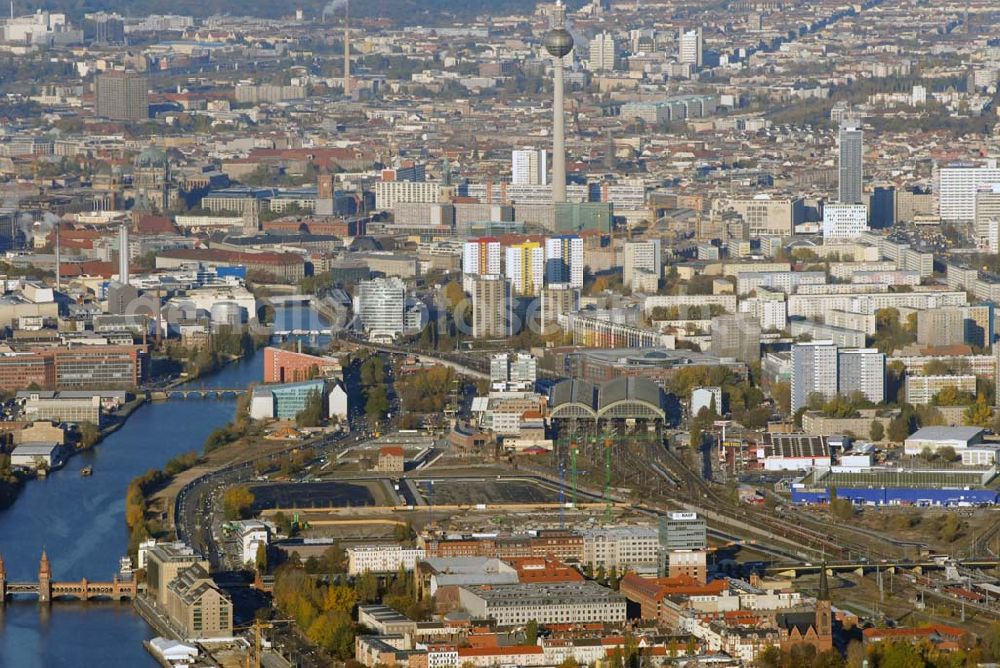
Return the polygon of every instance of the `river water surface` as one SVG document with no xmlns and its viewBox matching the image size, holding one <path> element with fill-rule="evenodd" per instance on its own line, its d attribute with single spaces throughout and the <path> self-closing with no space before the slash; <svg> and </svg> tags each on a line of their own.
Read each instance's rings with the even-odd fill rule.
<svg viewBox="0 0 1000 668">
<path fill-rule="evenodd" d="M 71 458 L 65 467 L 42 480 L 29 481 L 10 509 L 0 512 L 0 548 L 10 581 L 35 581 L 42 549 L 49 555 L 55 580 L 109 580 L 116 573 L 128 539 L 124 521 L 125 493 L 130 480 L 151 468 L 161 468 L 171 457 L 193 450 L 200 451 L 209 432 L 233 419 L 235 400 L 191 399 L 143 405 L 127 420 L 126 424 L 91 451 Z M 29 598 L 0 605 L 0 667 L 141 667 L 158 665 L 143 648 L 142 641 L 155 635 L 128 604 L 104 602 L 81 603 L 59 602 L 46 607 Z M 258 354 L 192 384 L 199 386 L 240 387 L 260 381 L 262 356 Z M 92 464 L 93 476 L 82 477 L 79 470 Z"/>
</svg>

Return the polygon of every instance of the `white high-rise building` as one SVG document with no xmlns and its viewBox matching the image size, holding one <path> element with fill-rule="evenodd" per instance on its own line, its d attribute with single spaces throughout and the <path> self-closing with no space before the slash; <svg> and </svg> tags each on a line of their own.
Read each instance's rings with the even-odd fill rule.
<svg viewBox="0 0 1000 668">
<path fill-rule="evenodd" d="M 854 392 L 860 392 L 870 401 L 874 403 L 881 403 L 885 398 L 885 355 L 876 349 L 840 349 L 838 355 L 838 390 L 840 394 L 848 395 Z"/>
<path fill-rule="evenodd" d="M 538 242 L 524 242 L 524 243 L 511 246 L 506 249 L 506 260 L 505 275 L 510 281 L 515 294 L 523 296 L 534 296 L 539 294 L 544 283 L 544 250 Z"/>
<path fill-rule="evenodd" d="M 471 276 L 501 275 L 501 248 L 500 241 L 492 236 L 467 240 L 463 246 L 462 262 L 463 280 L 463 288 L 467 293 L 471 291 Z"/>
<path fill-rule="evenodd" d="M 792 350 L 791 409 L 794 413 L 801 407 L 806 406 L 811 395 L 817 393 L 825 399 L 833 398 L 838 392 L 838 349 L 831 340 L 793 344 Z"/>
<path fill-rule="evenodd" d="M 490 361 L 490 382 L 492 387 L 500 391 L 532 391 L 537 378 L 537 359 L 529 353 L 505 353 L 492 354 Z"/>
<path fill-rule="evenodd" d="M 852 239 L 869 230 L 868 223 L 868 206 L 863 204 L 825 204 L 823 211 L 822 231 L 824 239 Z"/>
<path fill-rule="evenodd" d="M 1000 253 L 1000 183 L 988 186 L 983 186 L 977 191 L 975 201 L 975 232 L 977 247 L 981 250 L 985 250 L 991 253 Z"/>
<path fill-rule="evenodd" d="M 610 33 L 605 32 L 596 35 L 591 40 L 589 44 L 589 55 L 588 66 L 591 71 L 610 71 L 615 69 L 616 65 L 616 44 L 614 38 Z"/>
<path fill-rule="evenodd" d="M 563 235 L 549 238 L 545 241 L 545 280 L 547 284 L 567 283 L 576 288 L 583 288 L 583 240 L 577 235 Z"/>
<path fill-rule="evenodd" d="M 365 331 L 371 340 L 392 340 L 405 330 L 406 287 L 404 281 L 397 277 L 391 277 L 359 282 L 354 300 L 354 311 Z"/>
<path fill-rule="evenodd" d="M 689 64 L 696 67 L 701 67 L 703 64 L 703 34 L 701 27 L 684 31 L 680 34 L 679 43 L 679 62 L 682 64 Z"/>
<path fill-rule="evenodd" d="M 740 300 L 738 308 L 741 313 L 749 313 L 759 320 L 762 331 L 781 331 L 787 326 L 787 302 L 782 299 L 755 297 Z"/>
<path fill-rule="evenodd" d="M 520 185 L 547 185 L 547 153 L 545 149 L 537 149 L 530 147 L 512 151 L 512 183 Z"/>
<path fill-rule="evenodd" d="M 623 285 L 629 289 L 636 281 L 636 272 L 640 271 L 654 274 L 657 281 L 662 276 L 661 243 L 659 239 L 625 242 L 623 252 Z"/>
<path fill-rule="evenodd" d="M 941 167 L 937 170 L 935 190 L 941 222 L 961 222 L 970 223 L 974 221 L 976 209 L 976 195 L 981 186 L 1000 184 L 1000 169 L 996 159 L 991 159 L 983 166 L 976 166 L 969 164 L 958 164 Z"/>
<path fill-rule="evenodd" d="M 499 275 L 501 271 L 501 248 L 500 241 L 493 237 L 483 237 L 466 241 L 463 247 L 463 262 L 462 267 L 463 273 L 478 275 Z"/>
</svg>

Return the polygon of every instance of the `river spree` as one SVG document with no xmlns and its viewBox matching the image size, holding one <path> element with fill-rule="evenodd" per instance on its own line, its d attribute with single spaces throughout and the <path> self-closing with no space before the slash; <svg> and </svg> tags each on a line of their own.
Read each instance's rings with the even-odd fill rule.
<svg viewBox="0 0 1000 668">
<path fill-rule="evenodd" d="M 28 482 L 11 508 L 0 512 L 0 549 L 10 580 L 35 580 L 42 549 L 48 552 L 55 580 L 108 580 L 118 570 L 119 560 L 127 548 L 127 533 L 124 520 L 125 492 L 131 479 L 151 468 L 160 468 L 172 457 L 192 450 L 199 451 L 209 433 L 233 418 L 235 400 L 193 399 L 144 405 L 129 418 L 124 426 L 89 452 L 71 458 L 65 467 L 45 479 Z M 126 603 L 59 603 L 42 607 L 33 600 L 21 600 L 0 608 L 0 667 L 158 666 L 141 645 L 143 640 L 153 637 L 152 631 Z M 194 383 L 199 386 L 242 387 L 261 379 L 261 358 L 259 354 Z M 93 468 L 92 477 L 82 477 L 79 470 L 90 464 Z"/>
</svg>

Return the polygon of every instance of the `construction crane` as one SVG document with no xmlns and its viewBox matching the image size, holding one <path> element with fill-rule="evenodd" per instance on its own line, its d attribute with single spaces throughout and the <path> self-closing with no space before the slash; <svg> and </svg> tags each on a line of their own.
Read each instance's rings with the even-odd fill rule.
<svg viewBox="0 0 1000 668">
<path fill-rule="evenodd" d="M 572 502 L 574 509 L 577 507 L 578 501 L 578 473 L 577 458 L 579 451 L 579 446 L 578 441 L 574 438 L 570 443 L 571 473 L 572 495 Z"/>
<path fill-rule="evenodd" d="M 274 629 L 277 624 L 294 622 L 290 619 L 285 619 L 264 621 L 255 619 L 252 624 L 234 628 L 234 630 L 245 630 L 252 631 L 254 636 L 251 648 L 251 654 L 247 654 L 246 668 L 260 668 L 262 650 L 261 646 L 262 630 L 267 629 Z"/>
<path fill-rule="evenodd" d="M 614 443 L 613 434 L 611 427 L 607 427 L 603 438 L 605 467 L 604 495 L 605 507 L 605 522 L 610 522 L 611 517 L 612 503 L 610 494 L 611 484 L 611 453 Z"/>
</svg>

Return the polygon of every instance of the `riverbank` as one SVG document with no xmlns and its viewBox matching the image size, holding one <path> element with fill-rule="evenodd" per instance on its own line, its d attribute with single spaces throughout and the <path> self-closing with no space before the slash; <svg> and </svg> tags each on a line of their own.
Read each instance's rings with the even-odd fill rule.
<svg viewBox="0 0 1000 668">
<path fill-rule="evenodd" d="M 121 428 L 132 414 L 146 402 L 144 395 L 138 395 L 131 401 L 127 402 L 113 413 L 113 421 L 101 428 L 98 438 L 87 447 L 80 447 L 74 446 L 66 449 L 58 468 L 63 468 L 69 463 L 71 459 L 96 447 L 106 438 Z M 0 512 L 7 510 L 14 505 L 27 482 L 48 476 L 37 473 L 16 477 L 17 483 L 7 480 L 0 481 Z"/>
<path fill-rule="evenodd" d="M 59 468 L 63 468 L 74 458 L 97 447 L 107 438 L 124 427 L 128 420 L 137 410 L 148 402 L 144 391 L 138 390 L 133 399 L 128 401 L 109 415 L 110 421 L 101 427 L 98 438 L 87 447 L 71 447 L 66 449 Z M 0 513 L 10 509 L 16 502 L 27 482 L 43 477 L 35 474 L 16 477 L 16 481 L 0 480 Z M 255 356 L 258 349 L 254 349 L 251 355 L 229 356 L 217 367 L 195 376 L 176 378 L 164 384 L 163 389 L 170 389 L 193 382 L 199 379 L 215 376 L 236 364 Z"/>
</svg>

